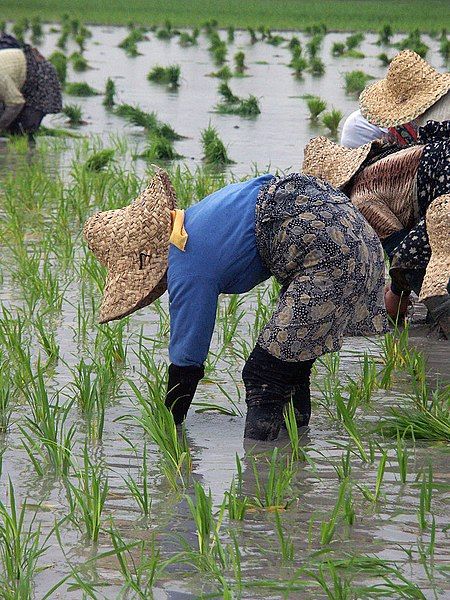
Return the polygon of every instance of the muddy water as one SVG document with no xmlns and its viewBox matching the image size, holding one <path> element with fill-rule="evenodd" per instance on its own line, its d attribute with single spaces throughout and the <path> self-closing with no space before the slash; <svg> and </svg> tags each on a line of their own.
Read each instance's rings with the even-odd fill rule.
<svg viewBox="0 0 450 600">
<path fill-rule="evenodd" d="M 231 81 L 232 88 L 241 95 L 252 93 L 261 97 L 262 115 L 253 121 L 210 113 L 216 101 L 216 80 L 204 76 L 213 69 L 203 38 L 198 48 L 182 49 L 175 43 L 154 40 L 138 44 L 143 56 L 130 60 L 116 45 L 127 35 L 124 29 L 92 28 L 94 36 L 88 43 L 86 55 L 94 69 L 80 76 L 71 74 L 70 80 L 85 80 L 101 90 L 108 76 L 116 78 L 120 101 L 140 104 L 145 110 L 153 110 L 189 138 L 176 144 L 178 151 L 200 164 L 199 130 L 211 121 L 219 130 L 237 164 L 231 169 L 239 174 L 248 173 L 252 163 L 284 169 L 298 165 L 303 144 L 318 132 L 310 127 L 302 94 L 314 92 L 348 114 L 357 104 L 343 93 L 343 71 L 361 68 L 378 77 L 383 73 L 375 57 L 379 50 L 369 35 L 361 48 L 369 57 L 364 60 L 330 58 L 329 47 L 342 36 L 331 34 L 326 37 L 321 55 L 328 69 L 322 78 L 307 76 L 299 83 L 289 75 L 287 50 L 262 44 L 250 47 L 245 33 L 237 33 L 235 48 L 244 47 L 251 77 Z M 445 490 L 439 485 L 434 488 L 432 508 L 437 530 L 433 574 L 436 592 L 417 556 L 417 542 L 430 543 L 430 530 L 420 533 L 417 520 L 419 490 L 413 483 L 419 471 L 431 461 L 436 484 L 448 482 L 448 450 L 441 445 L 419 442 L 410 448 L 408 483 L 400 485 L 394 447 L 389 446 L 388 466 L 382 488 L 383 501 L 372 507 L 354 487 L 356 520 L 352 528 L 339 524 L 331 546 L 334 557 L 370 555 L 396 562 L 403 574 L 417 584 L 426 598 L 448 597 L 450 587 L 440 569 L 448 560 L 450 545 L 445 531 L 447 510 Z M 314 377 L 314 410 L 310 429 L 304 432 L 304 444 L 309 446 L 318 471 L 304 464 L 295 480 L 292 506 L 281 516 L 296 548 L 293 566 L 281 566 L 273 514 L 250 512 L 244 522 L 232 526 L 242 552 L 242 569 L 244 581 L 271 579 L 287 580 L 319 549 L 320 523 L 328 518 L 335 503 L 339 484 L 333 466 L 338 464 L 349 436 L 319 405 L 324 369 L 320 364 Z M 179 534 L 195 547 L 195 529 L 186 501 L 172 492 L 160 473 L 154 446 L 148 448 L 153 502 L 151 521 L 143 523 L 122 480 L 129 472 L 136 478 L 142 455 L 142 432 L 131 421 L 117 420 L 125 415 L 140 415 L 127 385 L 122 387 L 119 395 L 107 408 L 103 443 L 91 451 L 107 463 L 110 488 L 105 514 L 112 517 L 122 536 L 129 541 L 155 537 L 165 557 L 179 549 Z M 243 417 L 191 411 L 185 424 L 194 462 L 194 477 L 212 492 L 214 503 L 219 504 L 236 471 L 235 454 L 244 461 L 244 489 L 249 496 L 255 493 L 255 479 L 247 455 L 251 452 L 268 452 L 275 444 L 243 444 Z M 30 516 L 38 503 L 38 518 L 45 534 L 57 519 L 67 515 L 67 501 L 64 487 L 59 480 L 37 477 L 23 448 L 16 423 L 4 439 L 3 473 L 0 483 L 1 499 L 5 499 L 7 477 L 11 477 L 19 498 L 30 503 Z M 62 528 L 66 557 L 52 535 L 43 563 L 52 567 L 36 577 L 36 599 L 69 572 L 68 562 L 78 566 L 94 554 L 75 528 L 66 523 Z M 67 290 L 62 315 L 54 327 L 62 358 L 57 365 L 52 385 L 59 389 L 71 382 L 70 368 L 80 360 L 80 350 L 72 330 L 78 325 L 75 307 L 81 292 L 75 280 Z M 111 133 L 128 136 L 130 144 L 142 145 L 143 136 L 103 109 L 100 98 L 65 99 L 82 105 L 90 123 L 79 130 L 108 140 Z M 167 599 L 198 598 L 214 589 L 204 578 L 179 575 L 182 568 L 173 566 L 155 586 L 155 598 Z M 128 327 L 128 376 L 135 378 L 140 365 L 134 353 L 140 328 L 149 339 L 158 334 L 159 318 L 152 307 L 131 318 Z M 347 341 L 341 353 L 340 380 L 359 374 L 359 357 L 366 351 L 377 358 L 379 349 L 375 342 L 359 338 Z M 238 407 L 245 413 L 240 375 L 241 363 L 227 353 L 218 363 L 213 376 L 234 399 L 241 395 Z M 359 422 L 373 423 L 395 403 L 402 403 L 406 383 L 399 377 L 389 392 L 376 391 L 371 406 L 362 410 Z M 153 64 L 177 62 L 182 66 L 183 81 L 179 91 L 171 94 L 145 80 L 145 75 Z M 448 346 L 438 341 L 424 341 L 422 324 L 412 330 L 412 336 L 427 352 L 432 377 L 449 376 Z M 116 598 L 120 588 L 116 562 L 105 558 L 95 569 L 84 570 L 95 581 L 111 585 L 97 590 L 98 597 Z M 230 406 L 216 384 L 204 381 L 199 387 L 196 403 L 208 402 Z M 354 459 L 351 481 L 374 488 L 377 463 L 368 467 Z M 6 272 L 0 298 L 9 308 L 22 302 Z M 248 327 L 255 301 L 254 294 L 247 294 L 244 305 L 249 314 L 238 329 L 239 336 L 248 339 Z M 243 591 L 243 598 L 284 598 L 283 592 L 251 589 Z M 324 598 L 315 588 L 290 593 L 289 598 Z M 81 592 L 63 587 L 53 597 L 81 599 Z M 4 150 L 1 165 L 3 174 L 15 164 L 10 155 Z M 57 36 L 49 33 L 42 48 L 45 54 L 52 50 Z M 110 549 L 107 538 L 102 534 L 98 551 Z M 216 333 L 211 350 L 216 353 L 222 345 Z M 161 361 L 167 358 L 167 340 L 162 340 Z M 50 117 L 48 125 L 60 125 L 61 117 Z M 276 444 L 281 447 L 288 443 L 285 433 Z M 61 150 L 61 165 L 66 161 L 68 150 Z M 81 417 L 74 414 L 71 421 L 82 425 Z M 372 583 L 361 574 L 356 581 Z M 432 54 L 432 62 L 439 65 L 439 56 Z M 136 446 L 136 455 L 124 439 Z M 265 470 L 262 459 L 259 467 L 263 477 Z M 48 168 L 55 168 L 54 155 Z M 405 551 L 413 551 L 412 561 Z"/>
</svg>

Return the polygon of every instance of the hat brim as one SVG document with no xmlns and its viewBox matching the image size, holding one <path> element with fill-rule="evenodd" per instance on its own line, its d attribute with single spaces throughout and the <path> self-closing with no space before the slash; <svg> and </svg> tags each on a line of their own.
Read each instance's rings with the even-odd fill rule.
<svg viewBox="0 0 450 600">
<path fill-rule="evenodd" d="M 398 97 L 392 95 L 388 87 L 386 78 L 381 80 L 366 87 L 362 92 L 359 99 L 361 113 L 370 123 L 382 127 L 393 127 L 407 123 L 417 118 L 432 106 L 443 96 L 450 90 L 450 73 L 437 73 L 432 85 L 410 97 L 400 102 Z"/>
<path fill-rule="evenodd" d="M 347 148 L 329 140 L 328 138 L 322 136 L 312 139 L 306 146 L 304 152 L 304 158 L 301 170 L 304 174 L 314 176 L 327 181 L 334 187 L 341 189 L 349 182 L 359 169 L 370 153 L 372 146 L 378 142 L 375 140 L 357 148 Z"/>
</svg>

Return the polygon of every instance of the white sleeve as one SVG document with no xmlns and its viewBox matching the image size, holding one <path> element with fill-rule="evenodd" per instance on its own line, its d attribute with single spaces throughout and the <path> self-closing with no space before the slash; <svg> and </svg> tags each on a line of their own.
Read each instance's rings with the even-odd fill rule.
<svg viewBox="0 0 450 600">
<path fill-rule="evenodd" d="M 341 136 L 341 145 L 351 148 L 355 148 L 382 137 L 388 130 L 372 124 L 364 118 L 359 109 L 350 114 L 344 123 Z"/>
</svg>

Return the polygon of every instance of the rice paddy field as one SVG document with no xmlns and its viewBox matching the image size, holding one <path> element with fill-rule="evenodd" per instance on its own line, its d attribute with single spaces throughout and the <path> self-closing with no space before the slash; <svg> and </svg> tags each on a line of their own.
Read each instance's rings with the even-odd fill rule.
<svg viewBox="0 0 450 600">
<path fill-rule="evenodd" d="M 450 399 L 448 342 L 427 336 L 423 307 L 416 302 L 409 324 L 378 338 L 348 338 L 342 350 L 318 360 L 313 373 L 313 414 L 309 428 L 297 430 L 290 410 L 285 413 L 286 426 L 276 443 L 243 442 L 245 406 L 240 370 L 275 303 L 278 290 L 273 280 L 242 296 L 222 296 L 204 378 L 182 431 L 177 431 L 164 405 L 169 327 L 167 298 L 124 320 L 101 326 L 95 321 L 106 273 L 85 246 L 80 230 L 91 213 L 123 206 L 136 196 L 157 163 L 169 170 L 182 208 L 188 206 L 226 183 L 268 170 L 275 173 L 299 169 L 304 145 L 317 134 L 338 137 L 341 119 L 357 107 L 357 92 L 372 78 L 380 78 L 399 47 L 414 47 L 441 71 L 446 69 L 450 48 L 445 32 L 433 35 L 399 34 L 379 24 L 379 34 L 327 33 L 320 24 L 302 32 L 220 29 L 212 22 L 198 29 L 178 29 L 169 22 L 152 29 L 84 25 L 76 16 L 53 24 L 13 22 L 6 29 L 35 42 L 44 55 L 51 56 L 65 85 L 63 115 L 49 116 L 35 141 L 23 137 L 0 139 L 0 596 L 2 600 L 106 598 L 205 599 L 444 599 L 450 597 L 449 484 Z"/>
</svg>

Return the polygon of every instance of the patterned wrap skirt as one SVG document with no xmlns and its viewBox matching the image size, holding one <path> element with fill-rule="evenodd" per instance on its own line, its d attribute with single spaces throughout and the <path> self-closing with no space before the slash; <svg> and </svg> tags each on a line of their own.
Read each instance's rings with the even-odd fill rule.
<svg viewBox="0 0 450 600">
<path fill-rule="evenodd" d="M 260 189 L 256 207 L 256 237 L 258 250 L 265 266 L 283 286 L 274 313 L 259 335 L 258 344 L 274 356 L 284 361 L 306 361 L 340 349 L 345 335 L 358 335 L 381 334 L 388 330 L 384 304 L 385 265 L 383 251 L 378 237 L 364 218 L 345 195 L 328 184 L 310 176 L 292 174 L 286 177 L 274 179 Z"/>
<path fill-rule="evenodd" d="M 30 46 L 25 45 L 24 51 L 27 67 L 26 81 L 21 91 L 25 99 L 26 105 L 45 114 L 62 112 L 62 95 L 61 86 L 54 66 L 47 60 L 38 58 Z"/>
</svg>

